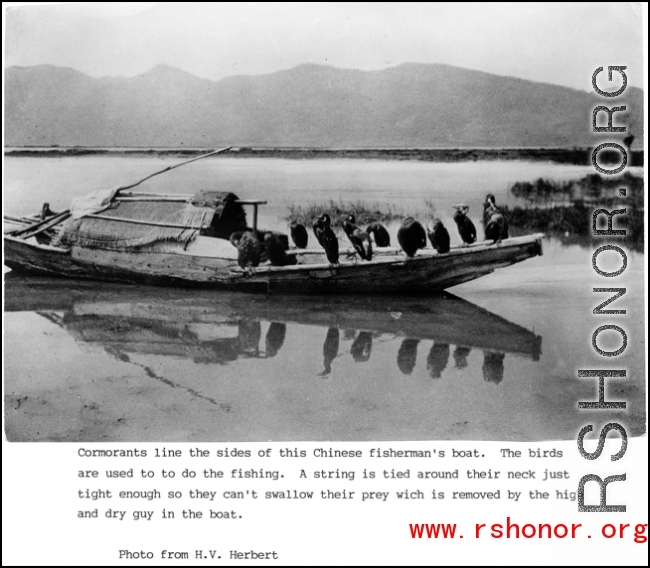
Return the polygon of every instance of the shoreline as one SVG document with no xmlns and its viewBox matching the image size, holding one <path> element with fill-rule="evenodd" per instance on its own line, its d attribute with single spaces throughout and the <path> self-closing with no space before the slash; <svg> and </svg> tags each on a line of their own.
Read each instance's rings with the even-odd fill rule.
<svg viewBox="0 0 650 568">
<path fill-rule="evenodd" d="M 312 148 L 267 148 L 241 147 L 213 157 L 216 159 L 226 157 L 248 158 L 253 157 L 292 159 L 367 159 L 442 162 L 492 161 L 542 161 L 575 165 L 591 165 L 591 148 L 487 148 L 391 149 L 334 149 Z M 211 151 L 211 148 L 159 148 L 155 149 L 137 148 L 75 148 L 56 147 L 48 148 L 22 147 L 5 150 L 4 157 L 70 157 L 93 156 L 164 157 L 198 156 Z M 629 150 L 628 166 L 644 166 L 644 150 Z M 616 163 L 620 161 L 618 152 L 614 152 L 609 156 L 602 151 L 598 159 L 602 163 Z"/>
</svg>

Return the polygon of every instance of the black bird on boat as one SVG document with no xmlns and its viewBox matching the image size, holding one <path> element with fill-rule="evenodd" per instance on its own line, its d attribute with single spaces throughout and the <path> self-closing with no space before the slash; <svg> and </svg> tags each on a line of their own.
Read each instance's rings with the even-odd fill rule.
<svg viewBox="0 0 650 568">
<path fill-rule="evenodd" d="M 424 227 L 416 220 L 412 217 L 408 217 L 403 222 L 398 231 L 397 238 L 401 248 L 409 258 L 412 258 L 416 253 L 418 249 L 422 249 L 426 247 L 426 233 Z"/>
<path fill-rule="evenodd" d="M 503 239 L 507 239 L 509 235 L 507 219 L 503 213 L 496 204 L 494 195 L 488 193 L 484 204 L 483 221 L 486 240 L 491 240 L 497 242 Z"/>
<path fill-rule="evenodd" d="M 263 248 L 257 237 L 251 231 L 245 232 L 236 232 L 231 235 L 230 242 L 238 249 L 238 263 L 241 268 L 251 270 L 259 265 Z"/>
<path fill-rule="evenodd" d="M 339 244 L 338 239 L 331 227 L 331 220 L 328 214 L 323 214 L 314 225 L 314 232 L 318 241 L 325 250 L 328 261 L 332 264 L 339 264 Z"/>
<path fill-rule="evenodd" d="M 440 219 L 437 218 L 427 224 L 427 234 L 432 246 L 438 253 L 443 254 L 449 252 L 450 248 L 450 237 L 448 232 L 442 223 Z"/>
<path fill-rule="evenodd" d="M 456 222 L 459 233 L 464 244 L 467 245 L 474 243 L 476 241 L 477 235 L 476 229 L 474 223 L 467 216 L 467 214 L 469 207 L 465 205 L 457 205 L 453 207 L 456 209 L 453 217 L 455 222 Z"/>
<path fill-rule="evenodd" d="M 372 260 L 373 251 L 372 250 L 372 245 L 368 234 L 355 225 L 355 216 L 350 214 L 343 223 L 343 228 L 355 250 L 359 255 L 361 259 L 369 261 Z"/>
<path fill-rule="evenodd" d="M 290 232 L 292 239 L 295 244 L 297 248 L 303 249 L 307 248 L 308 242 L 308 234 L 305 226 L 295 221 L 290 224 Z"/>
<path fill-rule="evenodd" d="M 312 224 L 312 228 L 315 236 L 319 244 L 322 246 L 322 244 L 320 236 L 322 231 L 324 227 L 323 226 L 322 217 L 318 217 L 313 220 Z"/>
<path fill-rule="evenodd" d="M 385 226 L 378 222 L 372 222 L 367 226 L 366 231 L 367 234 L 373 236 L 376 246 L 381 247 L 387 247 L 391 246 L 390 234 L 389 233 Z"/>
<path fill-rule="evenodd" d="M 264 236 L 264 244 L 267 256 L 272 265 L 277 266 L 297 265 L 297 259 L 295 255 L 288 255 L 285 251 L 284 247 L 280 239 L 274 234 L 268 231 Z"/>
<path fill-rule="evenodd" d="M 503 215 L 496 210 L 491 216 L 488 222 L 485 226 L 484 232 L 485 236 L 485 240 L 492 240 L 496 243 L 501 241 L 503 238 L 507 238 L 507 224 Z"/>
<path fill-rule="evenodd" d="M 495 203 L 495 198 L 493 194 L 487 194 L 486 199 L 484 203 L 483 220 L 483 224 L 487 225 L 493 212 L 498 209 Z"/>
</svg>

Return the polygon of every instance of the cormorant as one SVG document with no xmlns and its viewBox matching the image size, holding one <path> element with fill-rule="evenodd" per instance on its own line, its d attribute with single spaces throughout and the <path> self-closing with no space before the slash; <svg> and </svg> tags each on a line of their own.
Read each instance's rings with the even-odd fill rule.
<svg viewBox="0 0 650 568">
<path fill-rule="evenodd" d="M 337 327 L 329 327 L 323 347 L 324 370 L 318 376 L 325 376 L 331 373 L 331 362 L 337 357 L 339 349 L 339 331 Z"/>
<path fill-rule="evenodd" d="M 441 377 L 442 372 L 447 366 L 450 354 L 450 344 L 434 342 L 428 355 L 427 360 L 427 367 L 430 377 L 436 379 Z"/>
<path fill-rule="evenodd" d="M 410 375 L 413 371 L 415 367 L 417 358 L 417 350 L 420 340 L 416 339 L 406 338 L 403 341 L 399 349 L 397 357 L 397 365 L 401 372 L 406 375 Z"/>
<path fill-rule="evenodd" d="M 397 238 L 402 249 L 410 259 L 416 254 L 418 249 L 422 249 L 426 247 L 426 233 L 424 227 L 412 217 L 408 217 L 403 222 L 398 231 Z"/>
<path fill-rule="evenodd" d="M 488 194 L 484 203 L 483 222 L 485 229 L 485 238 L 486 240 L 490 239 L 496 241 L 508 238 L 508 225 L 507 220 L 496 204 L 494 195 Z"/>
<path fill-rule="evenodd" d="M 486 199 L 483 205 L 484 209 L 483 214 L 483 224 L 486 225 L 488 223 L 492 213 L 497 208 L 495 204 L 495 198 L 493 194 L 487 194 Z"/>
<path fill-rule="evenodd" d="M 265 339 L 265 351 L 267 359 L 275 356 L 283 346 L 286 335 L 286 324 L 276 322 L 272 322 L 267 331 Z"/>
<path fill-rule="evenodd" d="M 450 248 L 450 237 L 448 232 L 442 223 L 440 219 L 437 218 L 427 224 L 427 234 L 432 246 L 438 253 L 443 254 L 449 252 Z"/>
<path fill-rule="evenodd" d="M 297 264 L 297 259 L 295 255 L 288 255 L 285 251 L 283 244 L 275 234 L 269 232 L 264 235 L 264 244 L 267 256 L 272 265 L 279 266 L 293 265 Z"/>
<path fill-rule="evenodd" d="M 365 331 L 361 331 L 354 340 L 350 350 L 350 352 L 355 362 L 367 362 L 371 356 L 373 336 L 371 332 Z"/>
<path fill-rule="evenodd" d="M 230 242 L 238 249 L 238 263 L 240 267 L 251 270 L 259 265 L 262 251 L 263 249 L 262 245 L 256 236 L 251 231 L 246 232 L 236 232 L 231 235 Z"/>
<path fill-rule="evenodd" d="M 318 217 L 313 220 L 312 225 L 313 231 L 316 238 L 319 244 L 322 246 L 321 237 L 320 237 L 323 227 L 322 217 Z"/>
<path fill-rule="evenodd" d="M 351 243 L 361 259 L 369 261 L 372 260 L 372 247 L 369 235 L 365 232 L 360 230 L 355 224 L 355 215 L 348 215 L 346 219 L 343 223 L 343 228 Z"/>
<path fill-rule="evenodd" d="M 366 231 L 367 234 L 373 236 L 376 246 L 381 247 L 387 247 L 391 246 L 390 234 L 389 233 L 385 226 L 378 222 L 372 222 L 367 226 Z"/>
<path fill-rule="evenodd" d="M 295 221 L 290 224 L 290 232 L 292 239 L 295 244 L 297 248 L 303 249 L 307 248 L 308 242 L 308 234 L 305 226 Z"/>
<path fill-rule="evenodd" d="M 507 225 L 504 217 L 500 212 L 496 211 L 492 213 L 492 214 L 484 229 L 485 240 L 493 240 L 494 243 L 499 242 L 504 238 L 507 238 Z M 503 236 L 505 232 L 506 237 Z"/>
<path fill-rule="evenodd" d="M 338 239 L 331 227 L 331 220 L 328 214 L 323 214 L 314 225 L 314 231 L 317 239 L 321 245 L 325 250 L 328 261 L 332 264 L 339 264 L 339 246 Z"/>
<path fill-rule="evenodd" d="M 465 205 L 455 205 L 456 212 L 453 217 L 457 225 L 458 230 L 462 240 L 466 246 L 475 242 L 477 236 L 476 229 L 472 221 L 467 216 L 467 214 L 469 207 Z"/>
</svg>

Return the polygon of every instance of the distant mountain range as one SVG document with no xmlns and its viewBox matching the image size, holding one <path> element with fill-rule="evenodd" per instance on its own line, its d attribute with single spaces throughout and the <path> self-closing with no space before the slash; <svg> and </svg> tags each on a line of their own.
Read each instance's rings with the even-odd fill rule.
<svg viewBox="0 0 650 568">
<path fill-rule="evenodd" d="M 627 113 L 616 113 L 615 125 L 625 124 L 640 148 L 643 138 L 643 90 L 629 86 L 623 96 L 613 100 L 561 86 L 484 73 L 445 65 L 409 63 L 378 71 L 360 71 L 308 64 L 265 75 L 228 77 L 216 82 L 200 78 L 176 68 L 160 65 L 139 76 L 93 78 L 73 69 L 50 66 L 12 67 L 5 70 L 5 146 L 37 146 L 214 147 L 223 145 L 246 146 L 387 147 L 448 147 L 591 146 L 596 141 L 620 140 L 626 135 L 591 135 L 591 111 L 595 105 L 619 106 L 627 103 Z"/>
</svg>

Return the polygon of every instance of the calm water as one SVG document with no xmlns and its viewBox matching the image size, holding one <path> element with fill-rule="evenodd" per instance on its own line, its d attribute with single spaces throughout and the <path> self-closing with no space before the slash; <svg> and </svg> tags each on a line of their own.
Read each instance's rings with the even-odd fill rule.
<svg viewBox="0 0 650 568">
<path fill-rule="evenodd" d="M 385 297 L 275 297 L 73 282 L 5 275 L 5 429 L 10 440 L 231 441 L 258 440 L 404 440 L 449 439 L 522 440 L 571 439 L 591 418 L 596 425 L 616 418 L 635 436 L 645 432 L 645 389 L 643 311 L 643 255 L 628 252 L 628 269 L 615 283 L 605 282 L 590 269 L 593 249 L 546 239 L 544 255 L 452 289 L 453 295 L 424 299 Z M 592 172 L 589 167 L 520 162 L 480 162 L 448 164 L 354 160 L 207 159 L 155 178 L 140 189 L 188 192 L 204 189 L 232 190 L 242 198 L 261 198 L 270 201 L 260 214 L 260 225 L 285 231 L 286 203 L 308 203 L 330 197 L 391 203 L 416 216 L 426 198 L 434 200 L 438 215 L 450 225 L 451 204 L 465 201 L 476 221 L 486 192 L 495 193 L 498 202 L 509 202 L 507 190 L 512 183 L 538 178 L 573 179 Z M 9 158 L 5 160 L 5 211 L 33 214 L 47 200 L 54 209 L 66 209 L 71 198 L 89 191 L 131 182 L 179 160 L 164 158 L 83 157 L 79 158 Z M 605 322 L 624 326 L 630 343 L 615 367 L 627 369 L 628 379 L 613 382 L 609 392 L 613 400 L 628 400 L 628 412 L 591 414 L 576 410 L 577 401 L 596 398 L 594 382 L 577 378 L 577 368 L 612 368 L 591 348 L 591 333 Z M 608 285 L 627 286 L 628 294 L 619 302 L 627 316 L 592 316 L 592 309 L 606 298 L 590 289 Z M 617 336 L 601 333 L 601 348 L 618 348 Z M 601 254 L 603 269 L 616 260 Z"/>
</svg>

